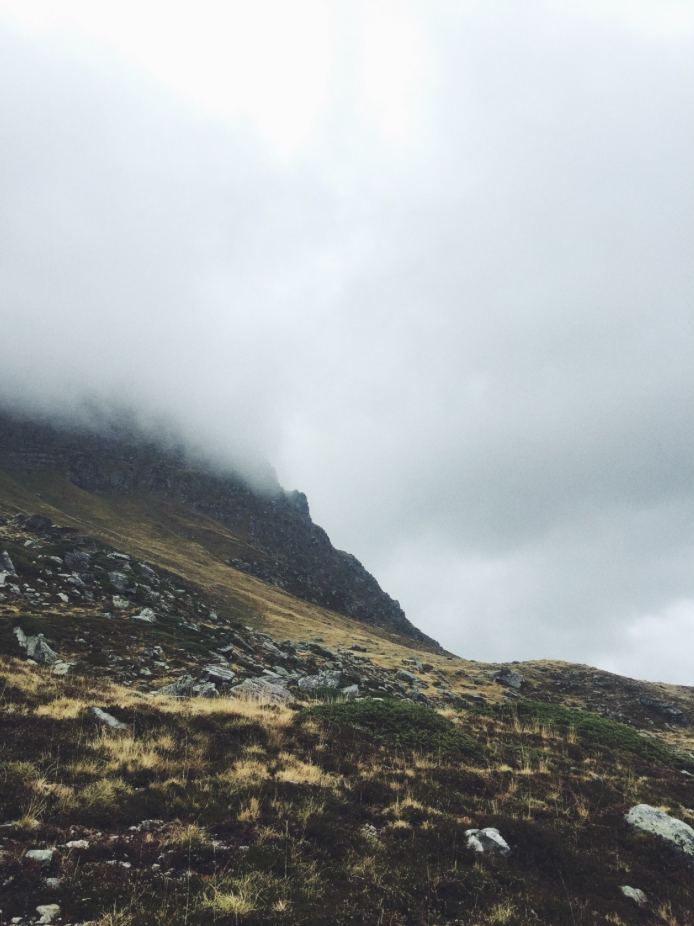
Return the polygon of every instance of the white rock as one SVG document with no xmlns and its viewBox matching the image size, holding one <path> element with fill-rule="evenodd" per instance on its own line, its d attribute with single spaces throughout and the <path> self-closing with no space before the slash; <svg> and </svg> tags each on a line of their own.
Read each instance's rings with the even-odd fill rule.
<svg viewBox="0 0 694 926">
<path fill-rule="evenodd" d="M 128 729 L 128 725 L 121 722 L 111 715 L 97 707 L 91 707 L 90 712 L 94 717 L 102 723 L 112 729 Z"/>
<path fill-rule="evenodd" d="M 60 593 L 57 593 L 57 597 L 64 603 L 69 603 L 69 598 L 67 594 L 62 592 L 58 592 Z"/>
<path fill-rule="evenodd" d="M 37 906 L 36 910 L 40 917 L 39 923 L 46 924 L 51 923 L 54 919 L 60 915 L 60 907 L 56 904 L 49 904 L 47 905 L 41 905 Z"/>
<path fill-rule="evenodd" d="M 625 897 L 634 901 L 641 906 L 647 904 L 647 898 L 645 894 L 642 890 L 625 885 L 624 885 L 619 887 Z"/>
<path fill-rule="evenodd" d="M 118 609 L 126 609 L 130 607 L 130 603 L 128 600 L 117 595 L 114 595 L 112 598 L 113 606 Z"/>
<path fill-rule="evenodd" d="M 631 808 L 625 818 L 630 825 L 642 832 L 657 836 L 690 859 L 694 859 L 694 829 L 687 824 L 647 804 L 640 804 Z"/>
<path fill-rule="evenodd" d="M 50 849 L 31 849 L 27 851 L 25 857 L 28 859 L 36 861 L 43 865 L 49 865 L 56 849 L 52 848 Z"/>
<path fill-rule="evenodd" d="M 148 623 L 156 623 L 156 614 L 152 609 L 148 608 L 144 608 L 138 615 L 133 615 L 131 619 L 133 620 L 137 620 Z"/>
<path fill-rule="evenodd" d="M 87 840 L 83 839 L 78 839 L 76 840 L 71 840 L 65 844 L 67 848 L 78 849 L 88 849 L 90 844 Z"/>
<path fill-rule="evenodd" d="M 467 830 L 465 834 L 468 838 L 467 847 L 482 853 L 490 852 L 499 854 L 505 857 L 510 854 L 511 849 L 496 828 L 488 827 L 483 829 L 475 829 Z"/>
<path fill-rule="evenodd" d="M 63 676 L 68 674 L 71 668 L 72 668 L 76 665 L 74 663 L 59 661 L 53 665 L 52 673 L 56 675 Z"/>
<path fill-rule="evenodd" d="M 350 699 L 355 699 L 359 697 L 359 689 L 358 685 L 354 684 L 355 685 L 348 686 L 340 690 L 340 692 L 345 698 Z"/>
<path fill-rule="evenodd" d="M 13 632 L 17 639 L 18 644 L 22 650 L 27 650 L 27 638 L 24 632 L 21 627 L 18 626 L 14 628 Z"/>
</svg>

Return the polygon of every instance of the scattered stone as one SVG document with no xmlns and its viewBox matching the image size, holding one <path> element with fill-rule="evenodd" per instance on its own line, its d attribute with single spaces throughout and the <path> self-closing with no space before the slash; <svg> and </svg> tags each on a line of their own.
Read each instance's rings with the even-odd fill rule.
<svg viewBox="0 0 694 926">
<path fill-rule="evenodd" d="M 138 620 L 147 623 L 156 623 L 156 615 L 154 611 L 150 608 L 145 608 L 137 615 L 132 615 L 131 618 L 133 620 Z"/>
<path fill-rule="evenodd" d="M 121 597 L 115 594 L 112 598 L 112 602 L 114 607 L 121 610 L 126 609 L 130 607 L 130 603 L 128 600 Z"/>
<path fill-rule="evenodd" d="M 340 690 L 340 692 L 345 698 L 350 699 L 354 699 L 359 697 L 359 686 L 355 684 L 354 685 L 348 686 Z"/>
<path fill-rule="evenodd" d="M 68 603 L 69 602 L 69 598 L 67 594 L 63 592 L 58 592 L 57 595 L 58 599 L 64 603 Z"/>
<path fill-rule="evenodd" d="M 136 586 L 127 576 L 122 573 L 117 571 L 108 573 L 108 577 L 111 583 L 119 592 L 133 594 L 136 590 Z"/>
<path fill-rule="evenodd" d="M 193 693 L 194 683 L 192 676 L 187 674 L 182 676 L 174 682 L 164 686 L 155 693 L 161 696 L 169 696 L 179 698 L 184 698 L 191 697 Z"/>
<path fill-rule="evenodd" d="M 282 704 L 287 703 L 293 700 L 291 693 L 285 688 L 264 679 L 246 679 L 244 682 L 231 688 L 229 694 L 235 696 L 255 700 L 268 701 L 272 703 Z"/>
<path fill-rule="evenodd" d="M 636 902 L 640 906 L 645 906 L 648 902 L 647 898 L 644 892 L 640 889 L 624 885 L 619 887 L 623 895 L 627 898 Z"/>
<path fill-rule="evenodd" d="M 61 879 L 57 877 L 47 877 L 44 879 L 44 883 L 47 889 L 52 890 L 59 890 L 62 885 Z"/>
<path fill-rule="evenodd" d="M 76 849 L 88 849 L 90 844 L 87 840 L 83 839 L 78 839 L 76 840 L 71 840 L 65 844 L 67 848 Z"/>
<path fill-rule="evenodd" d="M 690 859 L 694 859 L 694 829 L 687 824 L 647 804 L 640 804 L 631 808 L 625 818 L 629 824 L 639 831 L 660 837 L 673 848 Z"/>
<path fill-rule="evenodd" d="M 71 668 L 72 668 L 76 665 L 75 663 L 60 661 L 60 660 L 54 663 L 52 673 L 59 676 L 64 676 L 68 674 Z"/>
<path fill-rule="evenodd" d="M 498 829 L 492 827 L 488 827 L 483 829 L 473 829 L 467 830 L 465 834 L 468 838 L 467 843 L 468 848 L 473 848 L 476 852 L 485 853 L 494 853 L 507 857 L 512 850 L 500 834 Z"/>
<path fill-rule="evenodd" d="M 232 685 L 236 677 L 236 673 L 228 667 L 213 665 L 206 665 L 203 669 L 201 675 L 201 681 L 210 683 L 221 688 L 228 687 Z"/>
<path fill-rule="evenodd" d="M 110 714 L 97 707 L 91 707 L 90 712 L 99 722 L 115 730 L 123 730 L 128 729 L 128 725 L 119 721 Z"/>
<path fill-rule="evenodd" d="M 48 866 L 51 862 L 56 849 L 52 848 L 50 849 L 31 849 L 27 851 L 25 856 L 26 858 L 37 862 L 43 866 Z"/>
<path fill-rule="evenodd" d="M 40 905 L 36 907 L 36 911 L 40 916 L 39 923 L 44 924 L 50 924 L 54 919 L 60 915 L 60 907 L 56 904 L 49 904 L 47 905 Z"/>
</svg>

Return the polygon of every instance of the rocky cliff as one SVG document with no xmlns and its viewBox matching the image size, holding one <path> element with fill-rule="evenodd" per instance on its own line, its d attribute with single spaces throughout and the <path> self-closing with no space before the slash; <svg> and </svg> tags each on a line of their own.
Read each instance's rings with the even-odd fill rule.
<svg viewBox="0 0 694 926">
<path fill-rule="evenodd" d="M 435 643 L 409 622 L 398 602 L 390 598 L 354 556 L 334 548 L 326 532 L 312 522 L 305 494 L 285 491 L 275 482 L 261 491 L 233 472 L 221 472 L 201 459 L 193 459 L 184 448 L 154 441 L 133 429 L 111 425 L 100 430 L 92 428 L 59 426 L 47 421 L 32 420 L 0 412 L 0 471 L 13 475 L 56 471 L 82 490 L 99 495 L 133 495 L 151 493 L 178 500 L 197 511 L 220 522 L 246 543 L 249 554 L 229 561 L 227 565 L 283 589 L 293 595 L 371 625 L 399 633 L 423 643 Z"/>
</svg>

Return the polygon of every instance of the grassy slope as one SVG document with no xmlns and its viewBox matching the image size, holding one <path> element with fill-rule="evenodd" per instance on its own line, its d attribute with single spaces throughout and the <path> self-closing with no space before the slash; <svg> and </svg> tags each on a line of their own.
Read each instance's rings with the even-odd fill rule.
<svg viewBox="0 0 694 926">
<path fill-rule="evenodd" d="M 694 890 L 690 868 L 651 839 L 630 833 L 622 815 L 634 802 L 649 802 L 686 819 L 693 785 L 669 762 L 646 756 L 622 742 L 512 713 L 440 712 L 396 702 L 360 702 L 276 709 L 224 699 L 181 703 L 82 678 L 61 679 L 11 660 L 0 662 L 2 701 L 1 815 L 4 822 L 4 885 L 0 898 L 6 916 L 24 915 L 37 904 L 55 899 L 43 884 L 45 874 L 62 877 L 59 899 L 66 921 L 132 924 L 355 924 L 565 924 L 691 924 Z M 513 848 L 510 858 L 478 857 L 464 845 L 466 828 L 496 825 Z M 123 732 L 100 731 L 87 709 L 96 702 L 130 726 Z M 59 847 L 49 870 L 22 858 L 28 847 Z M 643 911 L 620 895 L 621 883 L 642 887 L 653 903 Z M 67 841 L 86 838 L 88 848 L 68 848 Z"/>
<path fill-rule="evenodd" d="M 631 804 L 647 801 L 693 823 L 694 786 L 662 742 L 692 748 L 689 730 L 658 729 L 658 741 L 643 740 L 635 730 L 586 713 L 536 701 L 502 706 L 500 688 L 484 675 L 490 667 L 437 654 L 420 653 L 460 691 L 483 692 L 488 700 L 474 709 L 433 711 L 387 700 L 271 708 L 224 699 L 184 703 L 154 698 L 85 673 L 65 680 L 9 658 L 0 661 L 0 819 L 4 841 L 0 923 L 32 911 L 36 904 L 58 900 L 68 923 L 98 922 L 103 926 L 182 923 L 430 924 L 635 924 L 660 922 L 690 926 L 694 899 L 691 870 L 653 841 L 630 833 L 622 817 Z M 216 608 L 281 638 L 304 639 L 320 633 L 328 646 L 367 641 L 375 661 L 389 666 L 415 654 L 406 642 L 301 601 L 223 565 L 244 541 L 182 506 L 157 499 L 99 499 L 51 477 L 19 484 L 0 476 L 0 509 L 43 513 L 165 569 L 204 590 Z M 466 828 L 497 825 L 514 850 L 509 859 L 478 857 L 464 846 Z M 551 679 L 589 668 L 545 662 L 520 666 L 537 698 L 553 695 Z M 124 733 L 103 732 L 88 712 L 97 704 L 130 725 Z M 60 846 L 48 871 L 23 859 L 27 847 Z M 652 903 L 642 910 L 619 894 L 620 883 L 643 888 Z M 67 606 L 49 618 L 57 630 L 78 616 Z M 660 698 L 690 697 L 676 686 L 650 686 Z M 52 896 L 42 880 L 46 874 L 62 877 L 60 894 Z M 474 685 L 453 675 L 460 668 L 484 677 Z M 68 849 L 66 841 L 87 838 L 89 849 Z M 588 694 L 572 694 L 576 706 L 586 706 Z"/>
</svg>

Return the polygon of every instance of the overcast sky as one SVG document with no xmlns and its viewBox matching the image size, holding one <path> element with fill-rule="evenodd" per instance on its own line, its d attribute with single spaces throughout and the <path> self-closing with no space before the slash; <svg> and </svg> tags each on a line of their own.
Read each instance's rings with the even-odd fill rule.
<svg viewBox="0 0 694 926">
<path fill-rule="evenodd" d="M 261 455 L 272 461 L 284 486 L 307 492 L 313 516 L 338 546 L 357 555 L 418 626 L 461 655 L 486 661 L 558 657 L 649 679 L 694 684 L 694 2 L 655 0 L 490 0 L 406 2 L 338 0 L 0 0 L 0 397 L 45 409 L 131 404 L 146 420 L 164 416 L 213 454 L 238 461 Z"/>
</svg>

